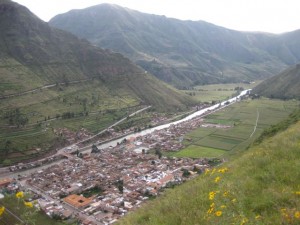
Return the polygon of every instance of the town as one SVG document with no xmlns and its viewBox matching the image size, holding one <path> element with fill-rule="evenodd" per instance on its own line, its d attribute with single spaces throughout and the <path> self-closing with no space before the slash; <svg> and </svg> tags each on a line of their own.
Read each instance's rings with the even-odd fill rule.
<svg viewBox="0 0 300 225">
<path fill-rule="evenodd" d="M 230 126 L 206 123 L 203 116 L 221 108 L 221 104 L 217 107 L 209 108 L 193 118 L 170 124 L 164 127 L 142 135 L 125 136 L 111 127 L 108 131 L 110 135 L 88 147 L 81 148 L 74 144 L 59 151 L 56 155 L 39 161 L 10 167 L 10 171 L 15 174 L 31 168 L 31 173 L 25 173 L 15 178 L 5 178 L 0 181 L 0 187 L 12 192 L 23 191 L 33 196 L 30 200 L 35 202 L 36 207 L 40 209 L 52 218 L 61 219 L 74 219 L 85 225 L 112 224 L 129 212 L 141 206 L 141 204 L 150 198 L 154 198 L 159 195 L 165 190 L 195 177 L 211 167 L 215 160 L 204 158 L 193 159 L 170 157 L 163 153 L 171 151 L 178 151 L 184 147 L 183 142 L 185 134 L 199 127 L 216 127 L 220 129 L 226 129 Z M 120 140 L 120 135 L 122 139 L 115 144 L 107 147 L 111 140 Z M 229 104 L 223 104 L 224 108 Z M 103 142 L 107 144 L 102 146 Z"/>
<path fill-rule="evenodd" d="M 210 167 L 208 159 L 195 159 L 166 157 L 162 155 L 160 151 L 167 149 L 174 151 L 179 150 L 182 146 L 182 137 L 186 132 L 203 124 L 203 119 L 198 118 L 175 125 L 173 125 L 168 128 L 154 132 L 150 134 L 127 140 L 125 139 L 116 146 L 103 149 L 94 148 L 86 153 L 72 154 L 66 153 L 68 158 L 46 168 L 36 168 L 36 172 L 30 174 L 25 176 L 20 176 L 18 180 L 9 179 L 2 183 L 2 187 L 9 185 L 12 191 L 17 182 L 18 190 L 29 191 L 38 196 L 38 206 L 51 217 L 66 219 L 74 217 L 78 219 L 84 224 L 109 224 L 113 223 L 128 212 L 138 207 L 145 201 L 156 196 L 166 188 L 179 184 L 203 172 L 206 168 Z M 150 149 L 154 149 L 154 154 L 149 154 Z"/>
</svg>

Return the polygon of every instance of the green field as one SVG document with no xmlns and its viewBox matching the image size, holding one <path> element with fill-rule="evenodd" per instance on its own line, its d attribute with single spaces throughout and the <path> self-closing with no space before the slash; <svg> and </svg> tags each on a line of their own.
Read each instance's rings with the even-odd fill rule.
<svg viewBox="0 0 300 225">
<path fill-rule="evenodd" d="M 121 89 L 117 92 L 109 91 L 100 81 L 89 81 L 81 83 L 64 86 L 57 86 L 52 88 L 40 90 L 36 92 L 7 99 L 0 99 L 0 163 L 6 160 L 4 164 L 16 163 L 22 160 L 40 156 L 54 149 L 67 144 L 64 137 L 55 136 L 54 129 L 61 128 L 66 128 L 76 133 L 80 128 L 85 128 L 91 133 L 97 133 L 120 119 L 141 108 L 139 99 L 132 97 L 132 94 Z M 25 125 L 17 124 L 23 118 L 27 119 Z M 68 118 L 64 118 L 65 113 L 69 113 L 73 115 Z M 40 152 L 33 152 L 37 148 L 41 148 Z M 94 92 L 89 91 L 94 89 Z"/>
<path fill-rule="evenodd" d="M 172 156 L 177 157 L 187 157 L 191 158 L 208 157 L 218 157 L 224 154 L 225 152 L 225 151 L 218 149 L 201 146 L 195 145 L 189 145 L 189 146 L 182 150 L 173 154 L 172 155 Z"/>
<path fill-rule="evenodd" d="M 185 91 L 187 90 L 183 91 L 183 92 L 192 96 L 196 100 L 200 102 L 204 102 L 221 101 L 226 100 L 236 94 L 238 92 L 234 89 L 237 87 L 241 87 L 245 89 L 251 89 L 260 83 L 262 81 L 254 81 L 256 82 L 250 84 L 244 83 L 239 83 L 219 84 L 203 85 L 194 87 L 193 90 Z"/>
<path fill-rule="evenodd" d="M 217 157 L 226 154 L 231 154 L 231 150 L 243 150 L 249 146 L 263 131 L 265 129 L 288 117 L 289 114 L 299 106 L 299 101 L 290 101 L 272 100 L 263 98 L 265 99 L 246 100 L 239 102 L 207 116 L 205 118 L 204 122 L 225 125 L 231 125 L 231 128 L 207 128 L 201 127 L 192 131 L 185 136 L 183 144 L 184 144 L 185 148 L 178 152 L 169 154 L 173 156 L 186 157 Z M 256 123 L 258 117 L 257 126 L 255 132 L 253 133 Z"/>
</svg>

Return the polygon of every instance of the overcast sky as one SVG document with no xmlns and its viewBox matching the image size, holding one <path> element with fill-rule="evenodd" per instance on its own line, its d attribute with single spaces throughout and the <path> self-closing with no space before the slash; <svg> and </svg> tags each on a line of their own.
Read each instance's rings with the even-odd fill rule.
<svg viewBox="0 0 300 225">
<path fill-rule="evenodd" d="M 13 0 L 24 5 L 44 21 L 48 21 L 54 16 L 68 11 L 72 9 L 79 9 L 103 3 L 112 3 L 129 8 L 148 13 L 186 20 L 203 20 L 218 25 L 236 30 L 247 31 L 261 31 L 275 33 L 280 33 L 300 29 L 300 0 Z"/>
</svg>

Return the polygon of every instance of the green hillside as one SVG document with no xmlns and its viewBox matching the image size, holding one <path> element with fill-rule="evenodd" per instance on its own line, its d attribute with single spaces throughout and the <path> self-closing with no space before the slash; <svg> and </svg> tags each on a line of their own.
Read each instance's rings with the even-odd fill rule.
<svg viewBox="0 0 300 225">
<path fill-rule="evenodd" d="M 281 132 L 287 125 L 300 119 L 299 111 L 285 122 L 273 127 L 263 136 L 268 136 L 279 131 L 275 136 L 266 138 L 259 144 L 252 146 L 248 150 L 237 153 L 231 157 L 230 161 L 224 163 L 218 167 L 203 174 L 194 180 L 188 181 L 181 186 L 168 190 L 159 198 L 149 202 L 135 212 L 130 214 L 118 222 L 118 224 L 162 224 L 166 225 L 187 224 L 209 224 L 213 225 L 236 224 L 259 224 L 263 225 L 286 224 L 291 224 L 295 225 L 300 223 L 300 153 L 299 149 L 300 129 L 300 121 L 291 126 L 285 131 Z"/>
<path fill-rule="evenodd" d="M 44 85 L 63 82 L 69 83 L 75 80 L 81 80 L 94 78 L 99 80 L 110 88 L 124 88 L 132 92 L 143 101 L 148 104 L 156 104 L 158 99 L 162 100 L 159 104 L 178 106 L 177 103 L 181 106 L 183 102 L 190 103 L 188 99 L 172 89 L 166 86 L 136 66 L 126 58 L 119 54 L 97 48 L 93 46 L 86 41 L 81 40 L 70 34 L 48 26 L 48 24 L 41 21 L 26 8 L 10 1 L 2 1 L 1 5 L 0 24 L 1 33 L 0 36 L 0 47 L 1 53 L 0 62 L 1 76 L 0 95 L 16 93 L 40 87 Z M 172 93 L 172 99 L 164 95 Z"/>
<path fill-rule="evenodd" d="M 41 21 L 26 8 L 16 3 L 6 0 L 0 0 L 0 7 L 0 142 L 0 163 L 4 160 L 8 159 L 13 162 L 30 158 L 34 155 L 39 156 L 65 144 L 65 139 L 54 133 L 56 129 L 66 128 L 75 133 L 84 127 L 91 133 L 96 133 L 118 120 L 125 117 L 130 113 L 148 105 L 152 105 L 152 110 L 165 111 L 171 111 L 186 110 L 188 106 L 194 103 L 188 95 L 184 94 L 164 83 L 140 68 L 120 54 L 99 48 L 66 32 L 51 27 L 46 23 Z M 39 153 L 35 149 L 41 149 Z"/>
<path fill-rule="evenodd" d="M 49 22 L 52 26 L 69 31 L 78 36 L 87 39 L 93 44 L 119 52 L 125 55 L 160 79 L 181 88 L 185 88 L 192 85 L 223 82 L 233 82 L 246 80 L 263 79 L 281 71 L 289 65 L 296 63 L 300 60 L 299 51 L 299 32 L 293 32 L 282 35 L 276 35 L 264 33 L 242 32 L 231 30 L 202 21 L 185 21 L 147 14 L 115 5 L 102 4 L 80 10 L 75 10 L 56 16 Z"/>
<path fill-rule="evenodd" d="M 298 65 L 292 66 L 290 67 L 281 73 L 266 80 L 257 86 L 253 89 L 253 94 L 256 94 L 272 98 L 287 99 L 300 99 L 300 64 L 296 64 Z"/>
</svg>

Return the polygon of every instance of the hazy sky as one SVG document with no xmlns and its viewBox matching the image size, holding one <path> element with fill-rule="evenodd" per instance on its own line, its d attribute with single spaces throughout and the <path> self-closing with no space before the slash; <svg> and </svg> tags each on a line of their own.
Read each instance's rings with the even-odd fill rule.
<svg viewBox="0 0 300 225">
<path fill-rule="evenodd" d="M 143 12 L 181 19 L 188 20 L 203 20 L 214 24 L 233 29 L 244 31 L 262 31 L 276 33 L 280 33 L 300 29 L 300 0 L 14 0 L 30 9 L 32 12 L 45 21 L 49 21 L 55 15 L 66 12 L 72 9 L 79 9 L 103 3 L 112 3 Z"/>
</svg>

